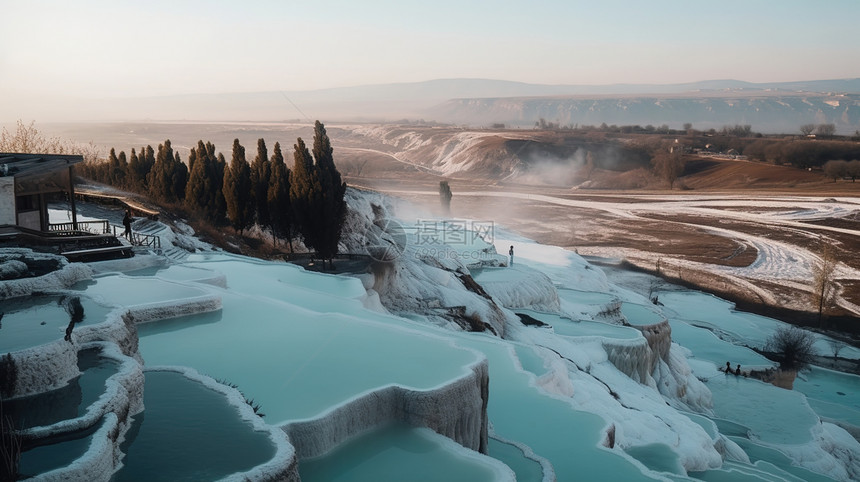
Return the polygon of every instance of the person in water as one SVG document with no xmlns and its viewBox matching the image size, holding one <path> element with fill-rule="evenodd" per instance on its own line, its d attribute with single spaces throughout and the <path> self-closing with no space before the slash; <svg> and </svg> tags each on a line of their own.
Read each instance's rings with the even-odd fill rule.
<svg viewBox="0 0 860 482">
<path fill-rule="evenodd" d="M 727 374 L 732 372 L 732 370 L 731 365 L 729 361 L 726 362 L 725 373 Z"/>
<path fill-rule="evenodd" d="M 739 363 L 735 371 L 735 375 L 741 375 L 741 367 Z"/>
<path fill-rule="evenodd" d="M 509 251 L 510 261 L 509 266 L 512 266 L 514 262 L 514 247 L 512 246 L 511 245 Z"/>
</svg>

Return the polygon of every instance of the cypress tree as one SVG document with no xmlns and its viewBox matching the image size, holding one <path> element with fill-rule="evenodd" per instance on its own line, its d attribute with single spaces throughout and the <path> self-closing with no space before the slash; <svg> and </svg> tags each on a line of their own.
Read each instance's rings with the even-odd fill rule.
<svg viewBox="0 0 860 482">
<path fill-rule="evenodd" d="M 227 216 L 235 230 L 241 234 L 253 221 L 253 210 L 251 200 L 250 166 L 245 159 L 245 150 L 236 138 L 233 145 L 233 155 L 230 166 L 224 173 L 223 192 L 227 206 Z"/>
<path fill-rule="evenodd" d="M 144 148 L 142 148 L 139 156 L 141 171 L 140 169 L 139 175 L 143 182 L 146 191 L 149 191 L 149 182 L 150 174 L 155 163 L 155 153 L 151 145 L 148 145 Z"/>
<path fill-rule="evenodd" d="M 227 170 L 227 163 L 223 153 L 218 153 L 212 165 L 212 171 L 211 176 L 214 195 L 211 199 L 212 204 L 211 211 L 216 214 L 215 222 L 220 225 L 226 224 L 227 220 L 227 215 L 226 200 L 223 191 L 223 186 L 225 174 Z M 207 152 L 214 156 L 214 145 L 207 143 Z"/>
<path fill-rule="evenodd" d="M 103 181 L 109 184 L 115 185 L 116 173 L 119 167 L 119 162 L 114 148 L 111 148 L 109 153 L 106 177 Z"/>
<path fill-rule="evenodd" d="M 190 177 L 190 174 L 193 170 L 194 163 L 195 163 L 197 158 L 197 154 L 195 148 L 191 148 L 189 154 L 187 166 Z"/>
<path fill-rule="evenodd" d="M 128 184 L 128 164 L 125 152 L 120 150 L 118 157 L 118 162 L 117 167 L 114 173 L 114 185 L 124 187 Z"/>
<path fill-rule="evenodd" d="M 320 190 L 314 198 L 320 204 L 313 211 L 318 216 L 316 242 L 316 248 L 321 257 L 330 261 L 337 253 L 339 243 L 346 212 L 346 205 L 344 198 L 346 187 L 334 163 L 333 152 L 330 141 L 324 126 L 320 121 L 315 122 L 314 147 L 313 147 L 318 183 L 314 183 L 314 187 Z"/>
<path fill-rule="evenodd" d="M 177 151 L 174 156 L 174 160 L 172 168 L 172 174 L 171 178 L 172 182 L 172 191 L 173 195 L 178 202 L 184 199 L 185 191 L 189 174 L 187 166 L 182 161 L 179 153 Z"/>
<path fill-rule="evenodd" d="M 158 146 L 158 152 L 153 166 L 148 176 L 149 189 L 152 196 L 155 200 L 163 202 L 171 203 L 177 200 L 174 187 L 175 165 L 175 159 L 170 141 L 166 139 L 165 143 Z"/>
<path fill-rule="evenodd" d="M 267 195 L 268 209 L 272 227 L 273 237 L 276 241 L 277 236 L 286 238 L 290 246 L 290 252 L 292 252 L 292 223 L 293 219 L 292 208 L 290 201 L 290 180 L 291 172 L 286 166 L 279 143 L 276 142 L 271 160 L 271 175 Z"/>
<path fill-rule="evenodd" d="M 194 213 L 199 215 L 203 213 L 206 199 L 205 189 L 204 160 L 197 161 L 197 148 L 191 148 L 189 155 L 189 178 L 186 186 L 185 201 L 186 209 Z"/>
<path fill-rule="evenodd" d="M 257 145 L 257 154 L 251 167 L 251 182 L 253 187 L 252 194 L 256 221 L 263 229 L 271 227 L 270 213 L 268 206 L 268 190 L 270 182 L 271 172 L 271 166 L 268 157 L 266 145 L 264 139 L 260 138 Z"/>
<path fill-rule="evenodd" d="M 189 174 L 189 179 L 186 187 L 185 202 L 186 208 L 193 213 L 206 219 L 211 219 L 213 213 L 210 212 L 210 206 L 213 205 L 212 198 L 214 193 L 212 188 L 211 169 L 209 165 L 210 161 L 207 155 L 206 149 L 201 139 L 198 143 L 197 148 L 192 148 L 189 157 L 189 163 L 191 166 Z"/>
<path fill-rule="evenodd" d="M 129 186 L 134 190 L 138 192 L 143 192 L 143 182 L 139 175 L 140 169 L 141 168 L 139 159 L 134 148 L 132 148 L 129 160 L 128 171 L 128 178 Z"/>
<path fill-rule="evenodd" d="M 315 168 L 312 157 L 303 140 L 299 137 L 294 147 L 294 164 L 290 180 L 290 201 L 292 208 L 294 224 L 302 235 L 305 246 L 309 248 L 315 247 L 314 230 L 312 229 L 313 215 L 310 211 L 313 205 L 312 200 L 313 192 L 312 185 L 315 177 Z"/>
</svg>

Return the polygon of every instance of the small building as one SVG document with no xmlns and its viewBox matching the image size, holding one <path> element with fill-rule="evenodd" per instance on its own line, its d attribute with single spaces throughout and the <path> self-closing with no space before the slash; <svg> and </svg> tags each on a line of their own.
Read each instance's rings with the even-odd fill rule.
<svg viewBox="0 0 860 482">
<path fill-rule="evenodd" d="M 56 155 L 42 154 L 0 153 L 0 246 L 28 247 L 35 250 L 60 254 L 73 261 L 86 261 L 134 256 L 131 242 L 122 243 L 116 236 L 109 234 L 110 228 L 108 221 L 78 223 L 75 201 L 73 166 L 84 161 L 81 155 Z M 50 196 L 66 193 L 70 202 L 71 223 L 53 224 L 49 222 L 48 203 Z M 95 233 L 82 229 L 81 224 L 97 225 L 100 229 Z"/>
<path fill-rule="evenodd" d="M 67 192 L 71 205 L 73 229 L 77 229 L 77 219 L 74 201 L 73 166 L 84 161 L 81 155 L 59 155 L 0 153 L 0 225 L 11 225 L 35 231 L 49 232 L 48 206 L 48 195 Z"/>
</svg>

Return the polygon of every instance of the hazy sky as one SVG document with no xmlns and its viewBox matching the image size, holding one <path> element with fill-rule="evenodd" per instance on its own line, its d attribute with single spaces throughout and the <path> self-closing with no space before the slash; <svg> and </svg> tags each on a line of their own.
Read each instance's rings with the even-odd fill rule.
<svg viewBox="0 0 860 482">
<path fill-rule="evenodd" d="M 141 96 L 169 94 L 311 89 L 374 83 L 422 81 L 436 78 L 479 77 L 554 84 L 667 83 L 730 78 L 758 82 L 860 77 L 860 0 L 798 1 L 788 0 L 636 1 L 419 1 L 160 0 L 136 1 L 108 0 L 0 0 L 0 106 L 38 99 L 49 103 L 54 97 Z"/>
</svg>

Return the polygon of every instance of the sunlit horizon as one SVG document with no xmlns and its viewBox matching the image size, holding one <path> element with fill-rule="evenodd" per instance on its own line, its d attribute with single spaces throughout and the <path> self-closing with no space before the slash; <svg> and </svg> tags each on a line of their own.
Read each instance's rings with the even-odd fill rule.
<svg viewBox="0 0 860 482">
<path fill-rule="evenodd" d="M 860 77 L 860 48 L 844 39 L 860 15 L 860 3 L 848 0 L 820 4 L 792 1 L 698 3 L 663 0 L 646 4 L 627 2 L 548 2 L 526 6 L 517 2 L 435 2 L 431 5 L 396 2 L 295 2 L 261 1 L 249 3 L 158 0 L 144 3 L 103 1 L 66 2 L 51 0 L 37 2 L 13 0 L 5 2 L 0 26 L 0 101 L 5 106 L 2 118 L 65 117 L 87 100 L 199 94 L 299 91 L 378 84 L 422 82 L 437 79 L 492 79 L 553 85 L 671 84 L 723 79 L 757 82 L 783 82 Z"/>
</svg>

